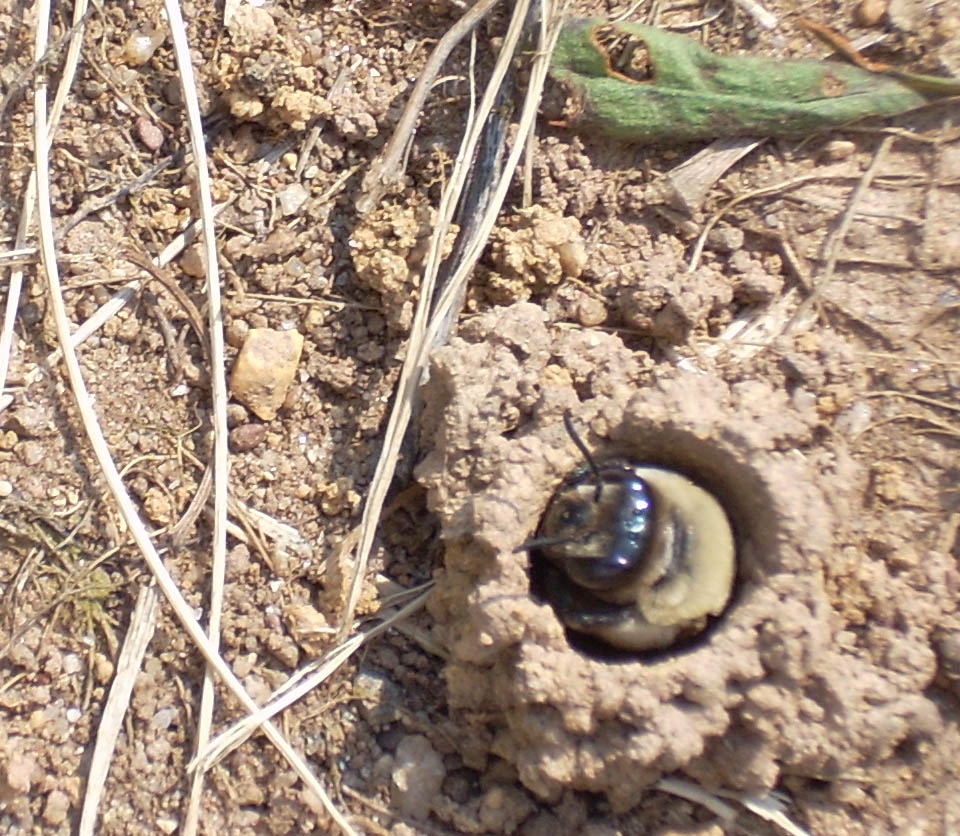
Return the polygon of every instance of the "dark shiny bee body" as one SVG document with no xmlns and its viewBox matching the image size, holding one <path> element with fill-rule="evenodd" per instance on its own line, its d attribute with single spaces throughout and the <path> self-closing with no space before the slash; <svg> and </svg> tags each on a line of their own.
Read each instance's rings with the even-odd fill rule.
<svg viewBox="0 0 960 836">
<path fill-rule="evenodd" d="M 736 570 L 734 537 L 724 510 L 712 495 L 683 475 L 661 467 L 639 465 L 620 459 L 578 470 L 562 482 L 548 504 L 534 540 L 526 546 L 532 553 L 539 590 L 569 630 L 595 638 L 617 650 L 638 652 L 663 649 L 701 633 L 710 618 L 721 614 L 731 595 Z"/>
</svg>

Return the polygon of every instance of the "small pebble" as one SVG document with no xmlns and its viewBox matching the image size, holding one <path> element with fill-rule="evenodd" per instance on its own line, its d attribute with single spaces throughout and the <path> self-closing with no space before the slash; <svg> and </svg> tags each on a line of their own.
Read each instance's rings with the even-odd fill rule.
<svg viewBox="0 0 960 836">
<path fill-rule="evenodd" d="M 206 272 L 203 252 L 204 250 L 202 242 L 195 242 L 186 248 L 180 260 L 181 268 L 185 274 L 196 278 L 203 277 Z"/>
<path fill-rule="evenodd" d="M 257 660 L 257 653 L 251 652 L 237 657 L 233 664 L 233 673 L 239 678 L 244 678 L 252 671 Z"/>
<path fill-rule="evenodd" d="M 287 216 L 295 214 L 305 202 L 309 196 L 309 191 L 299 183 L 295 183 L 282 189 L 277 192 L 277 198 L 282 214 Z"/>
<path fill-rule="evenodd" d="M 400 688 L 386 675 L 378 671 L 366 671 L 360 670 L 353 683 L 354 695 L 359 701 L 360 714 L 369 725 L 384 726 L 400 719 L 401 713 L 402 693 Z"/>
<path fill-rule="evenodd" d="M 175 713 L 172 708 L 166 707 L 157 710 L 152 718 L 150 723 L 152 730 L 161 731 L 169 728 L 174 719 Z"/>
<path fill-rule="evenodd" d="M 262 424 L 257 424 L 249 423 L 238 426 L 229 432 L 229 443 L 230 449 L 234 452 L 247 452 L 254 449 L 262 443 L 266 437 L 267 429 L 266 425 Z"/>
<path fill-rule="evenodd" d="M 244 687 L 253 699 L 261 705 L 269 701 L 272 691 L 270 686 L 259 674 L 252 673 L 242 680 Z"/>
<path fill-rule="evenodd" d="M 267 42 L 276 36 L 277 30 L 276 24 L 268 10 L 252 4 L 238 4 L 229 19 L 225 20 L 226 27 L 233 39 L 241 43 L 257 44 Z"/>
<path fill-rule="evenodd" d="M 268 649 L 279 662 L 286 667 L 292 669 L 298 665 L 300 658 L 300 652 L 298 647 L 290 638 L 284 637 L 278 637 L 274 643 L 269 644 Z M 262 703 L 267 700 L 257 700 Z M 252 692 L 250 696 L 254 696 Z"/>
<path fill-rule="evenodd" d="M 835 427 L 838 432 L 850 436 L 856 436 L 863 432 L 873 421 L 873 413 L 868 401 L 861 400 L 854 403 L 837 417 Z"/>
<path fill-rule="evenodd" d="M 426 819 L 431 811 L 432 803 L 439 793 L 446 771 L 442 759 L 424 735 L 406 735 L 398 744 L 392 776 L 392 798 L 402 815 L 418 821 Z"/>
<path fill-rule="evenodd" d="M 267 328 L 253 328 L 248 333 L 233 368 L 230 385 L 234 397 L 262 420 L 269 421 L 276 417 L 277 412 L 284 402 L 288 390 L 293 382 L 303 345 L 303 336 L 295 330 L 280 331 Z"/>
<path fill-rule="evenodd" d="M 841 161 L 848 158 L 854 154 L 856 150 L 856 146 L 854 142 L 847 140 L 831 140 L 823 146 L 818 156 L 822 159 L 830 161 Z"/>
<path fill-rule="evenodd" d="M 564 275 L 573 278 L 579 278 L 587 263 L 587 256 L 585 246 L 578 236 L 573 240 L 563 242 L 556 247 L 559 262 Z"/>
<path fill-rule="evenodd" d="M 114 666 L 111 660 L 105 654 L 97 653 L 94 659 L 94 668 L 93 668 L 95 680 L 100 684 L 105 684 L 110 681 L 113 676 L 114 670 Z"/>
<path fill-rule="evenodd" d="M 602 301 L 593 297 L 585 295 L 578 300 L 576 307 L 576 317 L 580 324 L 585 327 L 595 327 L 600 325 L 606 320 L 607 314 L 606 307 Z"/>
<path fill-rule="evenodd" d="M 854 11 L 854 20 L 859 26 L 868 27 L 877 25 L 882 19 L 886 13 L 888 4 L 887 0 L 862 0 L 856 7 Z"/>
<path fill-rule="evenodd" d="M 250 549 L 244 544 L 239 544 L 228 552 L 227 557 L 227 564 L 228 574 L 232 577 L 242 574 L 248 570 L 250 566 Z"/>
<path fill-rule="evenodd" d="M 289 633 L 294 640 L 306 651 L 312 655 L 317 655 L 328 646 L 336 629 L 331 626 L 324 614 L 309 604 L 292 604 L 284 608 L 283 617 Z"/>
<path fill-rule="evenodd" d="M 227 426 L 231 429 L 238 427 L 249 422 L 249 415 L 245 407 L 240 404 L 230 403 L 227 407 Z"/>
<path fill-rule="evenodd" d="M 173 817 L 166 816 L 162 817 L 159 817 L 155 820 L 157 827 L 161 832 L 170 836 L 176 831 L 179 826 L 179 820 Z"/>
<path fill-rule="evenodd" d="M 162 44 L 166 37 L 165 31 L 152 29 L 145 31 L 135 31 L 126 39 L 123 49 L 123 59 L 132 66 L 139 66 L 145 63 L 151 58 L 158 47 Z"/>
<path fill-rule="evenodd" d="M 49 794 L 43 813 L 43 819 L 46 824 L 53 825 L 61 825 L 66 819 L 70 805 L 70 800 L 66 793 L 59 790 L 54 790 Z"/>
<path fill-rule="evenodd" d="M 5 415 L 7 427 L 16 431 L 20 436 L 33 437 L 39 437 L 52 427 L 51 422 L 45 412 L 37 406 L 24 405 Z"/>
<path fill-rule="evenodd" d="M 751 271 L 758 264 L 751 258 L 749 253 L 741 249 L 736 249 L 728 260 L 728 265 L 730 269 L 738 273 L 746 273 Z"/>
<path fill-rule="evenodd" d="M 147 118 L 141 116 L 136 119 L 135 124 L 135 130 L 138 138 L 143 145 L 150 151 L 156 151 L 163 145 L 164 139 L 164 135 L 161 129 Z"/>
<path fill-rule="evenodd" d="M 75 674 L 81 671 L 83 667 L 82 659 L 75 653 L 68 653 L 63 656 L 62 665 L 63 672 L 69 675 Z"/>
<path fill-rule="evenodd" d="M 226 330 L 226 340 L 229 345 L 235 348 L 241 348 L 250 329 L 249 325 L 245 320 L 235 318 L 231 320 Z"/>
<path fill-rule="evenodd" d="M 169 495 L 158 487 L 153 486 L 147 489 L 142 501 L 142 508 L 151 521 L 159 525 L 169 525 L 173 520 L 174 509 Z"/>
<path fill-rule="evenodd" d="M 17 454 L 21 461 L 27 466 L 32 467 L 39 465 L 47 456 L 41 443 L 37 441 L 25 441 L 17 446 Z"/>
<path fill-rule="evenodd" d="M 712 230 L 707 237 L 707 243 L 710 248 L 719 252 L 735 252 L 743 247 L 745 238 L 744 233 L 741 229 L 734 227 L 719 227 Z"/>
<path fill-rule="evenodd" d="M 288 411 L 292 410 L 300 399 L 301 395 L 301 387 L 297 384 L 293 384 L 288 390 L 281 408 L 284 410 Z"/>
</svg>

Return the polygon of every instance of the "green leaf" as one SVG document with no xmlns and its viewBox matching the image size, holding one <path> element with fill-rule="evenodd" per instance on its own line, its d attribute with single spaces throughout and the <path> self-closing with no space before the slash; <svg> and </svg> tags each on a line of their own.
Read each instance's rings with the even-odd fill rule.
<svg viewBox="0 0 960 836">
<path fill-rule="evenodd" d="M 552 59 L 551 75 L 567 87 L 571 101 L 568 123 L 571 128 L 630 141 L 674 141 L 745 135 L 787 136 L 805 134 L 867 117 L 898 114 L 941 97 L 960 94 L 960 81 L 891 71 L 873 72 L 854 65 L 830 61 L 768 59 L 749 56 L 718 56 L 690 38 L 644 25 L 587 19 L 565 23 Z"/>
</svg>

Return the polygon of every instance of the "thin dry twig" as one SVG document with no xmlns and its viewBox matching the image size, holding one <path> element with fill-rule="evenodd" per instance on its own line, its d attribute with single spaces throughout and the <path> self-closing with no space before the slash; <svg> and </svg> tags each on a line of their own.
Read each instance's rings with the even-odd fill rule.
<svg viewBox="0 0 960 836">
<path fill-rule="evenodd" d="M 116 666 L 116 670 L 98 727 L 92 755 L 86 776 L 86 789 L 78 832 L 78 836 L 94 836 L 99 804 L 105 786 L 110 764 L 136 679 L 141 669 L 144 656 L 155 629 L 159 600 L 156 585 L 141 588 Z"/>
<path fill-rule="evenodd" d="M 707 12 L 706 5 L 704 9 L 704 17 L 691 21 L 672 23 L 663 27 L 671 31 L 688 31 L 703 28 L 715 21 L 726 13 L 726 4 L 720 4 L 714 12 Z"/>
<path fill-rule="evenodd" d="M 611 22 L 618 22 L 628 20 L 643 4 L 647 0 L 634 0 L 626 9 L 611 18 Z"/>
<path fill-rule="evenodd" d="M 960 413 L 960 404 L 953 402 L 939 400 L 915 393 L 896 390 L 881 390 L 872 392 L 866 394 L 865 397 L 869 398 L 886 397 L 899 397 L 914 401 L 918 403 L 948 411 Z"/>
<path fill-rule="evenodd" d="M 870 164 L 851 193 L 845 211 L 837 225 L 826 239 L 821 252 L 825 263 L 821 273 L 812 278 L 812 291 L 796 310 L 786 326 L 787 332 L 803 326 L 804 316 L 823 296 L 826 287 L 832 279 L 839 259 L 840 248 L 848 233 L 861 201 L 877 174 L 896 138 L 892 136 L 886 136 L 881 141 Z"/>
<path fill-rule="evenodd" d="M 419 593 L 411 602 L 399 607 L 391 607 L 377 615 L 379 622 L 354 634 L 328 651 L 322 658 L 312 662 L 296 673 L 273 694 L 265 706 L 257 712 L 249 715 L 221 733 L 203 750 L 198 752 L 187 768 L 202 771 L 210 769 L 253 734 L 269 719 L 317 687 L 337 670 L 361 647 L 382 633 L 407 619 L 415 612 L 423 607 L 433 587 L 432 582 L 419 588 Z"/>
<path fill-rule="evenodd" d="M 362 216 L 372 210 L 392 186 L 399 181 L 403 174 L 401 162 L 415 131 L 416 124 L 433 81 L 456 45 L 479 24 L 500 0 L 478 0 L 444 35 L 436 44 L 411 92 L 405 108 L 390 140 L 381 155 L 374 162 L 364 177 L 361 194 L 356 203 L 357 210 Z"/>
<path fill-rule="evenodd" d="M 840 248 L 848 233 L 859 204 L 886 158 L 895 140 L 894 136 L 887 136 L 882 140 L 875 153 L 870 165 L 851 194 L 848 204 L 840 222 L 828 238 L 823 249 L 823 256 L 826 262 L 821 275 L 814 277 L 815 293 L 823 288 L 832 278 L 836 266 Z"/>
<path fill-rule="evenodd" d="M 698 265 L 709 233 L 719 221 L 731 210 L 741 203 L 756 198 L 776 194 L 811 181 L 831 178 L 823 173 L 814 173 L 796 177 L 782 182 L 763 187 L 735 196 L 709 218 L 703 227 L 692 252 L 686 272 L 694 272 Z"/>
<path fill-rule="evenodd" d="M 214 435 L 213 480 L 214 512 L 209 613 L 207 632 L 212 649 L 218 652 L 224 595 L 228 502 L 229 457 L 228 446 L 225 344 L 212 195 L 203 128 L 186 30 L 177 0 L 165 0 L 164 6 L 169 24 L 189 131 L 199 200 L 209 319 L 210 372 L 212 396 L 212 420 Z M 215 699 L 215 679 L 213 667 L 208 664 L 205 673 L 196 733 L 196 748 L 201 749 L 210 737 Z M 194 775 L 185 817 L 181 831 L 186 836 L 194 836 L 198 826 L 204 773 L 199 772 Z M 326 805 L 322 794 L 319 799 Z"/>
<path fill-rule="evenodd" d="M 960 427 L 954 427 L 919 413 L 906 412 L 891 416 L 871 423 L 853 436 L 853 440 L 858 441 L 866 434 L 888 424 L 906 421 L 911 421 L 929 425 L 917 430 L 915 434 L 925 433 L 945 435 L 956 438 L 960 438 Z"/>
<path fill-rule="evenodd" d="M 110 318 L 114 316 L 134 298 L 144 284 L 143 279 L 134 279 L 126 284 L 99 308 L 72 333 L 71 342 L 74 348 L 78 347 L 100 329 Z M 170 242 L 152 262 L 155 267 L 163 267 L 168 264 L 181 252 L 195 240 L 200 230 L 201 220 L 195 220 Z M 47 356 L 47 362 L 52 366 L 61 359 L 62 351 L 58 347 Z M 218 205 L 213 209 L 216 215 L 225 208 L 231 204 L 234 198 Z"/>
<path fill-rule="evenodd" d="M 806 293 L 811 292 L 813 287 L 809 267 L 804 258 L 799 255 L 786 234 L 782 231 L 770 228 L 758 223 L 744 225 L 743 229 L 753 234 L 773 240 L 776 244 L 784 261 L 800 284 Z"/>
<path fill-rule="evenodd" d="M 51 205 L 48 149 L 47 86 L 42 77 L 37 83 L 34 94 L 34 142 L 41 257 L 47 280 L 51 308 L 68 376 L 83 426 L 109 489 L 132 536 L 161 589 L 188 635 L 233 694 L 248 711 L 255 712 L 258 707 L 209 640 L 161 560 L 131 498 L 127 492 L 111 455 L 88 393 L 77 356 L 70 339 L 70 323 L 66 312 L 55 251 Z M 342 831 L 349 836 L 355 836 L 353 829 L 335 806 L 306 763 L 271 722 L 262 726 L 265 733 L 308 787 L 317 795 Z M 36 53 L 41 54 L 49 32 L 49 0 L 37 0 Z M 207 236 L 211 246 L 212 236 Z"/>
<path fill-rule="evenodd" d="M 66 36 L 69 40 L 68 50 L 49 121 L 48 149 L 60 118 L 65 100 L 74 79 L 79 58 L 87 9 L 86 0 L 78 0 L 74 10 L 73 24 Z M 23 272 L 20 266 L 16 266 L 11 272 L 2 328 L 0 328 L 0 396 L 5 386 L 13 344 L 14 326 L 22 290 Z M 14 247 L 16 251 L 24 249 L 27 233 L 32 222 L 36 193 L 36 170 L 30 174 L 20 213 Z M 0 107 L 0 120 L 14 90 L 16 85 L 10 87 Z M 39 64 L 41 59 L 37 59 L 31 71 Z"/>
<path fill-rule="evenodd" d="M 125 253 L 127 259 L 147 272 L 171 294 L 184 311 L 190 324 L 201 343 L 205 345 L 207 337 L 207 330 L 202 316 L 193 301 L 178 283 L 145 255 L 129 248 Z M 210 358 L 211 365 L 214 358 Z"/>
<path fill-rule="evenodd" d="M 178 155 L 171 155 L 153 165 L 136 178 L 122 184 L 107 195 L 99 196 L 85 200 L 73 214 L 59 225 L 56 235 L 58 240 L 89 216 L 115 204 L 119 199 L 142 188 L 152 181 L 161 172 L 173 164 Z"/>
<path fill-rule="evenodd" d="M 16 318 L 22 289 L 24 271 L 20 265 L 16 265 L 11 271 L 8 286 L 3 322 L 0 331 L 0 396 L 5 387 L 13 345 Z M 15 246 L 18 250 L 23 248 L 26 238 L 27 231 L 31 222 L 36 194 L 36 174 L 32 171 L 26 190 L 19 220 Z"/>
<path fill-rule="evenodd" d="M 340 631 L 342 637 L 350 631 L 377 525 L 395 469 L 400 448 L 411 418 L 418 390 L 439 335 L 449 333 L 449 326 L 458 314 L 465 289 L 465 282 L 481 252 L 504 199 L 528 133 L 534 121 L 553 46 L 559 33 L 559 15 L 550 14 L 550 3 L 542 3 L 541 45 L 534 60 L 516 139 L 494 195 L 470 245 L 464 250 L 461 262 L 448 281 L 430 317 L 433 291 L 440 262 L 441 246 L 466 176 L 466 170 L 520 37 L 530 2 L 518 0 L 492 79 L 485 92 L 473 124 L 468 130 L 440 205 L 440 211 L 421 283 L 421 291 L 398 387 L 398 394 L 386 428 L 382 450 L 366 500 L 361 521 L 361 535 L 353 571 L 354 575 Z"/>
</svg>

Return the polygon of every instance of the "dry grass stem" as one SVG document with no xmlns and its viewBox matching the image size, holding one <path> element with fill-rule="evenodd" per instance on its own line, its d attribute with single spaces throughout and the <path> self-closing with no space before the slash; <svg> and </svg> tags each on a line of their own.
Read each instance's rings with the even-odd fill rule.
<svg viewBox="0 0 960 836">
<path fill-rule="evenodd" d="M 214 433 L 213 485 L 214 511 L 211 575 L 207 631 L 211 647 L 216 652 L 219 648 L 226 556 L 228 481 L 229 469 L 228 436 L 226 414 L 227 394 L 222 307 L 212 198 L 204 135 L 186 29 L 177 0 L 165 0 L 164 6 L 169 24 L 189 130 L 199 201 L 209 320 L 210 371 L 212 391 L 212 421 Z M 209 664 L 205 672 L 196 732 L 196 747 L 200 750 L 209 739 L 215 700 L 215 681 L 213 668 Z M 204 773 L 199 772 L 194 775 L 181 832 L 186 836 L 194 836 L 198 825 Z"/>
<path fill-rule="evenodd" d="M 423 607 L 433 586 L 432 582 L 423 587 L 421 592 L 410 602 L 398 607 L 388 607 L 377 614 L 378 623 L 360 630 L 346 640 L 340 642 L 321 658 L 312 662 L 291 676 L 285 684 L 275 691 L 270 700 L 262 709 L 243 718 L 211 741 L 205 750 L 199 752 L 187 768 L 201 771 L 208 770 L 253 734 L 272 717 L 310 692 L 327 679 L 364 645 L 388 629 L 395 627 Z"/>
<path fill-rule="evenodd" d="M 398 395 L 388 421 L 381 453 L 367 496 L 361 520 L 361 531 L 347 605 L 341 621 L 340 636 L 346 636 L 351 630 L 369 555 L 388 489 L 393 477 L 400 448 L 413 411 L 413 407 L 438 327 L 451 319 L 450 293 L 459 294 L 463 280 L 479 253 L 481 244 L 463 256 L 468 268 L 454 273 L 437 305 L 433 320 L 429 317 L 440 261 L 440 252 L 486 119 L 492 108 L 521 36 L 529 0 L 520 0 L 514 8 L 513 16 L 492 76 L 473 120 L 466 131 L 448 183 L 442 195 L 436 224 L 420 285 L 420 294 L 410 334 L 406 355 L 398 384 Z M 538 103 L 549 55 L 542 52 L 536 59 L 527 94 L 526 111 L 534 101 L 533 114 Z M 513 169 L 508 163 L 503 175 L 503 183 L 509 184 Z M 521 147 L 525 136 L 522 125 L 517 141 Z M 493 217 L 502 202 L 502 194 L 494 208 Z M 487 235 L 493 221 L 486 225 Z"/>
<path fill-rule="evenodd" d="M 960 412 L 960 404 L 953 402 L 939 400 L 915 393 L 896 390 L 882 390 L 869 393 L 865 396 L 869 398 L 886 397 L 898 397 L 910 400 L 929 406 L 953 412 Z"/>
<path fill-rule="evenodd" d="M 825 243 L 822 256 L 826 261 L 822 274 L 814 277 L 815 292 L 822 292 L 823 288 L 832 278 L 836 266 L 840 248 L 849 231 L 861 200 L 870 186 L 893 144 L 895 137 L 887 136 L 882 140 L 875 153 L 870 165 L 851 194 L 846 209 L 838 224 Z"/>
<path fill-rule="evenodd" d="M 141 589 L 126 632 L 114 676 L 98 727 L 93 750 L 86 776 L 86 788 L 77 836 L 93 836 L 96 832 L 96 825 L 99 803 L 105 787 L 110 764 L 137 677 L 140 672 L 144 656 L 155 629 L 158 611 L 159 597 L 156 587 L 152 584 Z"/>
<path fill-rule="evenodd" d="M 133 502 L 126 490 L 108 447 L 85 385 L 77 356 L 70 339 L 70 324 L 65 308 L 56 257 L 51 206 L 48 148 L 50 140 L 47 116 L 47 90 L 45 82 L 41 77 L 34 92 L 34 138 L 37 197 L 42 262 L 46 274 L 51 308 L 64 361 L 83 426 L 103 475 L 132 537 L 141 551 L 160 588 L 186 631 L 207 660 L 246 709 L 256 712 L 257 706 L 220 656 L 193 615 L 192 611 L 163 565 Z M 336 808 L 305 762 L 273 725 L 264 724 L 264 731 L 302 779 L 321 800 L 343 832 L 351 835 L 355 832 Z M 49 2 L 39 0 L 37 8 L 37 26 L 35 36 L 35 55 L 41 56 L 49 34 Z M 220 306 L 212 306 L 213 325 L 220 326 Z M 199 127 L 199 114 L 194 98 L 193 128 Z M 212 249 L 214 245 L 212 234 L 207 234 L 207 246 Z M 224 512 L 226 505 L 225 482 L 222 486 Z M 202 149 L 202 135 L 195 135 Z M 200 179 L 204 180 L 201 166 Z"/>
<path fill-rule="evenodd" d="M 380 156 L 371 165 L 363 181 L 363 191 L 356 204 L 358 212 L 362 215 L 372 210 L 387 192 L 403 175 L 402 161 L 410 144 L 427 96 L 434 80 L 455 46 L 480 23 L 500 0 L 478 0 L 440 39 L 429 57 L 412 90 L 400 119 L 389 142 Z"/>
<path fill-rule="evenodd" d="M 78 0 L 75 6 L 73 25 L 68 33 L 69 45 L 49 122 L 50 127 L 44 148 L 48 150 L 76 72 L 82 43 L 83 27 L 87 9 L 86 0 Z M 0 396 L 5 387 L 13 341 L 14 328 L 23 281 L 23 270 L 18 265 L 11 271 L 2 326 L 0 330 Z M 21 207 L 13 252 L 24 251 L 28 231 L 32 222 L 36 196 L 36 169 L 30 175 Z M 46 52 L 46 40 L 41 44 L 36 39 L 34 53 L 38 66 Z M 12 87 L 0 108 L 0 119 L 12 92 Z M 38 50 L 42 46 L 43 50 L 37 58 Z M 0 400 L 0 411 L 5 405 Z M 38 1 L 38 11 L 42 4 Z"/>
</svg>

